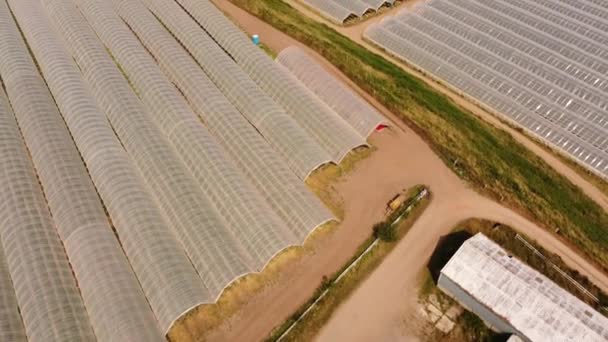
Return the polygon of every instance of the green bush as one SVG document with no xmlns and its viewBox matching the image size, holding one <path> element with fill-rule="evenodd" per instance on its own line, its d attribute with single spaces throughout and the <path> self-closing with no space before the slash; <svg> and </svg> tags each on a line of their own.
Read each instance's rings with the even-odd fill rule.
<svg viewBox="0 0 608 342">
<path fill-rule="evenodd" d="M 605 308 L 608 307 L 608 295 L 604 294 L 606 293 L 601 292 L 598 296 L 599 304 L 600 306 Z"/>
<path fill-rule="evenodd" d="M 467 337 L 471 341 L 493 341 L 497 335 L 492 330 L 488 328 L 482 320 L 476 315 L 470 312 L 465 310 L 462 315 L 458 318 L 459 322 L 462 326 Z"/>
<path fill-rule="evenodd" d="M 375 237 L 383 241 L 388 242 L 394 242 L 397 238 L 397 231 L 394 225 L 387 222 L 381 222 L 373 225 L 373 232 Z"/>
</svg>

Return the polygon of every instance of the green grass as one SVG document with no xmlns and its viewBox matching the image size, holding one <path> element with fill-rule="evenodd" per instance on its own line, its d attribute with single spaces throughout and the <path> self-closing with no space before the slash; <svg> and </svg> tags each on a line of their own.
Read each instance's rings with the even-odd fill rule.
<svg viewBox="0 0 608 342">
<path fill-rule="evenodd" d="M 472 341 L 487 342 L 500 341 L 499 335 L 486 326 L 484 322 L 475 314 L 465 309 L 459 317 L 454 321 L 455 325 L 451 332 L 446 334 L 433 327 L 420 333 L 422 341 L 436 342 L 434 341 L 451 342 Z M 418 292 L 419 302 L 421 306 L 430 303 L 429 297 L 434 296 L 441 306 L 443 312 L 456 303 L 453 299 L 439 289 L 434 282 L 428 269 L 424 269 L 422 281 Z"/>
<path fill-rule="evenodd" d="M 277 56 L 277 52 L 272 49 L 268 46 L 263 43 L 260 43 L 259 46 L 264 52 L 274 60 Z"/>
<path fill-rule="evenodd" d="M 435 293 L 435 291 L 437 288 L 430 273 L 427 268 L 423 270 L 424 274 L 423 279 L 419 287 L 418 291 L 418 295 L 419 297 L 424 299 L 428 298 L 431 294 Z"/>
<path fill-rule="evenodd" d="M 564 155 L 556 153 L 557 157 L 565 164 L 574 170 L 581 176 L 599 190 L 606 196 L 608 196 L 608 182 L 605 181 L 592 172 L 573 160 L 564 156 Z M 544 145 L 538 144 L 543 148 L 550 151 L 550 148 Z"/>
<path fill-rule="evenodd" d="M 413 203 L 412 200 L 423 187 L 417 186 L 408 191 L 409 200 L 404 203 L 396 213 L 387 217 L 386 222 L 393 221 L 398 215 L 403 215 L 402 221 L 398 222 L 395 241 L 387 242 L 381 241 L 352 268 L 339 282 L 333 283 L 336 278 L 364 252 L 375 240 L 373 234 L 361 244 L 348 262 L 330 277 L 325 277 L 319 287 L 308 301 L 287 320 L 273 330 L 267 341 L 276 341 L 306 310 L 326 289 L 330 290 L 317 304 L 282 340 L 287 341 L 308 341 L 313 340 L 315 336 L 328 320 L 341 303 L 347 299 L 350 295 L 372 272 L 393 249 L 397 243 L 407 232 L 428 205 L 430 200 L 428 196 L 419 201 L 407 215 L 403 210 Z"/>
<path fill-rule="evenodd" d="M 465 310 L 462 315 L 458 318 L 456 323 L 462 326 L 468 341 L 492 341 L 495 337 L 496 333 L 495 333 L 489 328 L 485 324 L 478 316 L 470 312 Z"/>
<path fill-rule="evenodd" d="M 344 209 L 342 200 L 337 191 L 333 185 L 343 177 L 352 171 L 360 161 L 370 157 L 376 148 L 372 146 L 368 147 L 360 147 L 348 153 L 339 165 L 331 164 L 327 164 L 316 170 L 306 180 L 307 187 L 315 193 L 321 200 L 340 220 L 344 220 Z"/>
<path fill-rule="evenodd" d="M 608 214 L 576 187 L 539 158 L 513 139 L 509 134 L 486 123 L 460 107 L 419 79 L 406 72 L 401 68 L 345 37 L 329 27 L 305 17 L 281 0 L 231 0 L 231 1 L 315 50 L 336 66 L 360 87 L 368 92 L 407 123 L 422 136 L 449 167 L 478 191 L 515 209 L 551 230 L 558 228 L 563 236 L 607 270 L 608 260 L 608 235 L 604 227 L 608 227 Z"/>
</svg>

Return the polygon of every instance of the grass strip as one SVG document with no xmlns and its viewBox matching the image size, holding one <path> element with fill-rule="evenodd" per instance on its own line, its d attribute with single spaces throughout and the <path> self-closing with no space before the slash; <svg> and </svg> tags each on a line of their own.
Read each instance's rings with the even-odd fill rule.
<svg viewBox="0 0 608 342">
<path fill-rule="evenodd" d="M 400 218 L 396 224 L 395 239 L 391 241 L 383 241 L 380 237 L 367 254 L 361 255 L 377 240 L 374 234 L 361 244 L 354 255 L 339 270 L 329 277 L 324 277 L 321 284 L 310 299 L 305 303 L 288 319 L 282 324 L 273 330 L 267 341 L 277 341 L 296 321 L 300 320 L 280 341 L 309 341 L 314 337 L 329 319 L 338 306 L 361 284 L 392 250 L 426 208 L 430 200 L 428 195 L 417 200 L 417 196 L 426 188 L 422 186 L 417 186 L 408 190 L 408 199 L 395 211 L 386 217 L 385 222 L 391 223 Z M 351 267 L 352 263 L 361 257 L 357 264 Z M 312 308 L 310 306 L 324 295 Z M 341 278 L 337 280 L 342 273 L 344 273 Z M 347 273 L 343 272 L 350 267 Z M 302 317 L 305 312 L 306 316 Z"/>
<path fill-rule="evenodd" d="M 259 46 L 268 56 L 274 60 L 277 56 L 277 52 L 271 49 L 270 47 L 263 43 L 260 43 Z"/>
<path fill-rule="evenodd" d="M 426 140 L 447 166 L 470 184 L 478 191 L 511 207 L 550 230 L 558 228 L 562 235 L 603 269 L 608 271 L 608 236 L 605 229 L 608 225 L 608 214 L 580 190 L 541 159 L 516 141 L 507 133 L 490 125 L 457 105 L 442 94 L 396 65 L 356 43 L 326 25 L 308 18 L 281 0 L 230 0 L 235 4 L 317 51 L 360 87 L 397 115 Z"/>
</svg>

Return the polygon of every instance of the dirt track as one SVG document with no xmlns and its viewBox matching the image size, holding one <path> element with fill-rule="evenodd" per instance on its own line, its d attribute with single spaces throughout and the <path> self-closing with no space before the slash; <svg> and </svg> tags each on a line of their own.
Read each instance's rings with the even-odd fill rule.
<svg viewBox="0 0 608 342">
<path fill-rule="evenodd" d="M 413 334 L 404 323 L 413 311 L 419 276 L 439 237 L 447 232 L 458 222 L 469 217 L 480 217 L 494 220 L 510 225 L 536 240 L 547 249 L 562 256 L 565 262 L 587 276 L 604 290 L 608 290 L 608 277 L 584 260 L 551 234 L 526 219 L 467 188 L 465 184 L 445 166 L 424 141 L 375 101 L 370 101 L 396 124 L 392 130 L 374 134 L 370 141 L 379 149 L 372 156 L 360 162 L 354 171 L 336 185 L 336 191 L 344 200 L 345 219 L 336 232 L 316 247 L 313 253 L 302 258 L 274 282 L 258 293 L 232 318 L 206 336 L 210 340 L 259 340 L 264 338 L 275 325 L 279 324 L 311 295 L 323 275 L 332 273 L 351 256 L 357 246 L 369 235 L 371 225 L 381 219 L 386 201 L 400 189 L 417 184 L 428 184 L 435 195 L 432 203 L 393 252 L 380 266 L 335 313 L 317 338 L 324 341 L 378 341 L 411 339 Z M 260 34 L 263 42 L 276 51 L 291 45 L 302 45 L 224 0 L 215 0 L 216 4 L 225 11 L 248 32 Z M 537 153 L 607 209 L 608 202 L 603 194 L 553 156 L 514 130 L 510 129 L 488 114 L 478 114 L 515 135 L 517 139 Z M 324 65 L 341 78 L 345 77 L 323 60 Z M 458 97 L 462 105 L 483 113 Z M 360 26 L 344 29 L 356 33 Z M 352 38 L 360 42 L 357 36 Z"/>
</svg>

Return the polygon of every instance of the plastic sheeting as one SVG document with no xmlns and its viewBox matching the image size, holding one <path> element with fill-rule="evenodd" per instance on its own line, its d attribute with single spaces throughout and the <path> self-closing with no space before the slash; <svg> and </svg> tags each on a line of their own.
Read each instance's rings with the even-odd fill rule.
<svg viewBox="0 0 608 342">
<path fill-rule="evenodd" d="M 305 4 L 309 6 L 314 9 L 327 18 L 339 24 L 343 24 L 348 19 L 356 17 L 356 14 L 350 10 L 330 0 L 300 0 Z"/>
<path fill-rule="evenodd" d="M 510 61 L 515 69 L 514 74 L 517 78 L 526 77 L 522 72 L 533 74 L 547 84 L 539 86 L 537 80 L 534 85 L 539 89 L 546 89 L 549 84 L 553 90 L 545 90 L 545 94 L 552 100 L 558 100 L 564 91 L 572 93 L 578 97 L 577 101 L 584 101 L 597 107 L 591 111 L 608 110 L 608 101 L 601 88 L 601 80 L 586 73 L 572 65 L 561 63 L 545 64 L 545 59 L 540 56 L 545 54 L 541 47 L 527 44 L 516 36 L 501 30 L 491 29 L 492 24 L 488 22 L 478 21 L 455 8 L 446 6 L 440 6 L 445 12 L 430 6 L 417 13 L 423 18 L 442 28 L 449 30 L 454 34 L 461 38 L 473 41 L 484 50 L 496 56 L 492 60 Z M 588 116 L 593 113 L 587 113 L 586 109 L 572 102 L 569 107 Z M 459 25 L 461 21 L 470 26 Z M 437 2 L 430 5 L 439 5 Z"/>
<path fill-rule="evenodd" d="M 608 3 L 602 0 L 586 0 L 586 2 L 598 7 L 603 7 L 607 9 L 608 9 Z M 567 1 L 559 0 L 563 2 L 568 2 L 569 4 L 569 0 L 565 0 Z"/>
<path fill-rule="evenodd" d="M 579 82 L 565 77 L 559 72 L 553 76 L 561 79 L 548 81 L 534 75 L 507 60 L 503 60 L 494 54 L 476 48 L 481 41 L 476 37 L 469 36 L 475 43 L 475 45 L 455 34 L 460 31 L 458 25 L 454 28 L 444 29 L 422 17 L 406 15 L 398 17 L 400 24 L 404 24 L 403 29 L 408 29 L 412 28 L 423 32 L 435 42 L 459 54 L 464 58 L 474 59 L 481 69 L 485 67 L 495 72 L 496 78 L 504 77 L 520 85 L 522 91 L 526 90 L 537 96 L 520 99 L 531 109 L 535 109 L 539 103 L 543 103 L 545 108 L 550 108 L 555 111 L 568 111 L 572 118 L 580 119 L 581 123 L 587 122 L 608 133 L 608 120 L 605 120 L 603 110 L 588 102 L 586 98 L 571 97 L 569 93 L 552 84 L 554 81 L 561 84 L 566 83 L 564 87 L 569 88 Z M 596 147 L 600 148 L 606 141 L 597 140 Z M 597 100 L 605 103 L 605 99 L 598 98 Z M 544 67 L 540 65 L 539 71 L 544 71 Z M 513 97 L 522 95 L 514 92 Z"/>
<path fill-rule="evenodd" d="M 0 73 L 6 81 L 6 87 L 27 145 L 29 149 L 60 237 L 64 244 L 67 255 L 75 274 L 96 335 L 101 340 L 119 340 L 142 341 L 161 340 L 162 336 L 157 327 L 156 320 L 120 245 L 113 232 L 100 200 L 79 153 L 43 81 L 38 75 L 15 26 L 11 25 L 3 31 L 2 58 Z M 134 333 L 145 328 L 148 333 Z"/>
<path fill-rule="evenodd" d="M 55 228 L 42 190 L 12 112 L 9 108 L 4 92 L 0 88 L 0 179 L 0 236 L 27 335 L 30 342 L 95 341 L 95 336 L 89 323 L 89 319 L 62 244 Z M 0 34 L 4 34 L 5 29 L 12 20 L 4 1 L 0 5 Z M 20 329 L 14 325 L 17 318 L 12 316 L 13 328 Z M 18 331 L 12 330 L 17 337 L 21 335 Z M 0 292 L 4 293 L 7 289 L 3 287 Z"/>
<path fill-rule="evenodd" d="M 24 84 L 16 96 L 28 95 L 22 100 L 31 102 L 33 106 L 29 115 L 39 115 L 46 120 L 62 120 L 53 104 L 55 100 L 87 166 L 93 180 L 111 217 L 124 249 L 157 318 L 166 325 L 183 312 L 208 300 L 209 296 L 181 246 L 174 238 L 147 189 L 106 119 L 98 110 L 81 78 L 79 71 L 52 28 L 36 0 L 20 1 L 11 2 L 15 15 L 54 97 L 50 95 L 31 60 L 24 45 L 19 49 L 15 49 L 16 59 L 22 63 L 14 68 L 20 71 L 15 74 Z M 93 265 L 96 261 L 95 250 L 78 250 L 75 246 L 75 253 L 79 253 Z M 49 282 L 62 280 L 61 272 L 54 274 L 51 267 L 47 267 Z M 52 329 L 41 323 L 40 327 L 49 333 L 63 329 Z M 146 327 L 150 332 L 150 339 L 154 340 L 154 328 Z M 44 305 L 44 300 L 36 296 L 29 296 Z M 41 123 L 41 119 L 33 117 L 32 125 Z M 75 241 L 89 238 L 75 234 Z M 71 318 L 69 314 L 66 318 L 78 323 L 81 318 Z M 62 341 L 79 339 L 61 338 Z M 2 48 L 3 55 L 9 50 Z M 15 288 L 20 286 L 15 279 Z M 113 329 L 120 329 L 120 324 Z"/>
<path fill-rule="evenodd" d="M 301 243 L 312 230 L 333 217 L 323 205 L 288 168 L 281 157 L 258 132 L 224 96 L 206 75 L 196 62 L 188 53 L 139 1 L 114 0 L 115 8 L 153 56 L 169 79 L 179 88 L 194 109 L 254 184 L 271 206 L 286 223 L 288 227 L 297 238 L 297 243 Z M 252 205 L 251 201 L 243 201 L 246 206 Z"/>
<path fill-rule="evenodd" d="M 4 251 L 0 242 L 0 341 L 4 341 L 23 342 L 27 341 L 24 328 L 8 266 L 6 262 Z M 18 129 L 16 123 L 12 117 L 3 91 L 0 86 L 0 154 L 10 153 L 11 147 L 19 143 Z M 3 19 L 0 19 L 0 29 L 4 29 Z M 5 219 L 0 216 L 0 225 L 4 224 Z M 5 172 L 0 166 L 0 172 Z M 0 229 L 0 238 L 3 232 Z M 17 141 L 9 141 L 12 139 L 17 139 Z M 5 4 L 0 4 L 1 7 Z"/>
<path fill-rule="evenodd" d="M 362 2 L 368 5 L 372 8 L 377 11 L 378 10 L 383 6 L 389 6 L 394 4 L 395 0 L 359 0 Z"/>
<path fill-rule="evenodd" d="M 608 23 L 608 4 L 599 0 L 588 0 L 582 3 L 573 3 L 567 0 L 557 0 L 564 4 L 569 6 L 570 8 L 559 11 L 563 13 L 567 11 L 568 15 L 572 17 L 577 17 L 582 15 L 587 16 L 588 19 L 592 17 L 594 22 L 603 22 L 604 24 Z M 602 29 L 604 32 L 608 32 L 608 29 L 604 28 Z M 576 11 L 571 10 L 576 8 Z"/>
<path fill-rule="evenodd" d="M 108 4 L 91 0 L 9 0 L 29 47 L 25 45 L 7 6 L 0 15 L 0 76 L 6 79 L 6 88 L 17 112 L 12 117 L 16 136 L 9 136 L 10 144 L 21 143 L 24 153 L 5 165 L 20 165 L 20 161 L 29 162 L 27 146 L 34 164 L 29 164 L 30 179 L 25 169 L 0 175 L 0 185 L 8 188 L 0 196 L 11 197 L 11 206 L 0 207 L 0 239 L 6 249 L 9 273 L 3 278 L 0 247 L 0 282 L 8 281 L 8 292 L 0 290 L 0 300 L 8 306 L 0 309 L 1 332 L 19 337 L 19 327 L 5 327 L 5 311 L 18 323 L 23 315 L 21 333 L 36 341 L 91 340 L 160 341 L 176 320 L 200 304 L 213 302 L 226 287 L 241 275 L 261 270 L 270 259 L 285 248 L 301 243 L 315 228 L 334 218 L 328 210 L 320 203 L 251 123 L 229 102 L 190 55 L 139 2 L 139 9 L 177 49 L 178 55 L 167 54 L 165 58 L 187 59 L 186 68 L 160 67 Z M 303 171 L 301 177 L 331 158 L 316 141 L 256 85 L 230 57 L 207 36 L 218 56 L 280 111 L 279 121 L 261 120 L 275 128 L 293 128 L 315 148 L 303 150 L 320 162 Z M 193 100 L 199 118 L 171 82 L 178 84 Z M 200 121 L 211 121 L 222 140 L 220 145 Z M 45 270 L 40 274 L 26 274 L 37 267 Z M 291 139 L 285 142 L 300 151 L 300 146 Z M 39 196 L 33 190 L 20 190 L 28 185 L 37 188 Z M 205 34 L 191 18 L 192 27 Z M 20 139 L 19 124 L 25 138 Z M 3 142 L 0 123 L 0 148 Z"/>
<path fill-rule="evenodd" d="M 361 17 L 369 12 L 378 11 L 383 6 L 393 6 L 396 0 L 299 0 L 314 9 L 327 18 L 339 24 L 343 24 L 347 20 L 354 17 Z"/>
<path fill-rule="evenodd" d="M 608 20 L 605 19 L 608 18 L 608 4 L 601 0 L 588 0 L 581 2 L 572 2 L 568 0 L 557 0 L 567 6 L 562 6 L 560 10 L 557 10 L 558 12 L 566 14 L 574 18 L 578 17 L 583 16 L 587 17 L 587 19 L 591 19 L 595 22 L 603 21 L 604 24 L 608 23 Z M 603 29 L 604 32 L 608 32 L 608 29 Z M 571 10 L 576 8 L 576 11 Z M 543 1 L 543 3 L 550 3 Z"/>
<path fill-rule="evenodd" d="M 331 161 L 331 157 L 323 149 L 305 130 L 265 93 L 260 88 L 198 25 L 178 4 L 172 1 L 152 0 L 142 0 L 168 29 L 189 51 L 207 74 L 226 96 L 259 131 L 285 159 L 291 169 L 303 179 L 307 177 L 309 173 L 321 165 Z"/>
<path fill-rule="evenodd" d="M 604 89 L 608 86 L 605 75 L 608 69 L 608 62 L 597 57 L 592 54 L 564 41 L 558 36 L 553 36 L 550 32 L 553 26 L 541 24 L 542 20 L 532 17 L 532 22 L 525 18 L 526 14 L 510 11 L 504 13 L 484 7 L 474 2 L 466 1 L 456 6 L 447 1 L 434 1 L 428 5 L 443 12 L 445 7 L 463 11 L 468 18 L 467 23 L 473 22 L 490 23 L 495 31 L 486 31 L 493 35 L 509 34 L 517 37 L 518 46 L 523 46 L 529 49 L 538 48 L 545 52 L 541 58 L 548 64 L 562 63 L 562 72 L 570 74 L 577 73 L 580 68 L 583 72 L 596 80 L 603 80 L 593 84 Z M 525 22 L 535 23 L 536 27 L 527 26 Z M 572 41 L 570 33 L 564 37 Z M 514 14 L 516 18 L 510 17 L 504 14 Z M 531 55 L 537 56 L 532 52 L 525 52 Z M 559 32 L 563 35 L 563 30 L 555 30 Z M 584 26 L 579 22 L 576 26 Z M 581 45 L 586 41 L 581 40 Z M 570 47 L 565 50 L 564 46 Z"/>
<path fill-rule="evenodd" d="M 367 13 L 376 10 L 368 4 L 363 1 L 359 0 L 329 0 L 347 9 L 351 12 L 355 14 L 356 16 L 361 17 Z"/>
<path fill-rule="evenodd" d="M 266 55 L 262 50 L 249 42 L 249 38 L 227 18 L 212 4 L 207 0 L 177 0 L 184 8 L 204 29 L 219 45 L 223 47 L 260 87 L 278 103 L 284 107 L 287 111 L 329 154 L 334 162 L 338 163 L 345 157 L 348 152 L 357 147 L 366 145 L 365 139 L 360 135 L 300 82 Z"/>
<path fill-rule="evenodd" d="M 311 57 L 301 49 L 295 46 L 284 49 L 277 57 L 276 61 L 285 67 L 304 84 L 336 112 L 362 136 L 367 137 L 381 124 L 388 125 L 388 121 L 383 118 L 377 110 L 328 72 Z"/>
<path fill-rule="evenodd" d="M 508 17 L 516 22 L 520 23 L 528 28 L 558 39 L 562 44 L 566 44 L 571 46 L 593 58 L 601 64 L 602 69 L 597 69 L 598 72 L 605 72 L 607 65 L 608 47 L 602 44 L 597 43 L 588 38 L 599 35 L 604 37 L 604 41 L 608 30 L 608 21 L 605 17 L 602 19 L 589 15 L 579 13 L 577 9 L 570 8 L 558 4 L 554 1 L 547 1 L 541 0 L 537 1 L 525 0 L 524 4 L 541 4 L 548 7 L 538 11 L 532 11 L 528 6 L 523 9 L 517 8 L 509 2 L 503 1 L 496 1 L 474 0 L 479 4 L 494 12 Z M 583 36 L 573 30 L 551 22 L 552 14 L 559 14 L 567 17 L 573 14 L 570 20 L 574 20 L 574 25 L 585 28 L 591 26 L 591 28 L 596 30 L 595 35 L 587 30 Z M 521 1 L 514 4 L 522 5 Z M 542 13 L 547 13 L 550 15 L 546 16 Z"/>
<path fill-rule="evenodd" d="M 602 23 L 595 20 L 593 16 L 587 17 L 586 15 L 575 10 L 571 10 L 566 6 L 554 1 L 547 1 L 541 0 L 532 2 L 530 1 L 518 0 L 509 2 L 513 9 L 519 9 L 535 16 L 541 17 L 548 22 L 554 24 L 553 28 L 559 28 L 560 31 L 567 31 L 560 34 L 583 36 L 581 37 L 586 40 L 591 40 L 603 46 L 608 46 L 608 39 L 604 33 L 608 32 L 608 21 Z M 590 18 L 592 22 L 587 25 L 581 25 L 577 23 L 581 21 L 588 22 Z M 605 58 L 607 57 L 605 49 L 602 49 L 601 56 Z M 603 18 L 608 18 L 608 12 L 603 12 Z M 577 3 L 571 3 L 575 6 L 580 5 Z M 594 21 L 598 24 L 593 25 Z"/>
<path fill-rule="evenodd" d="M 210 293 L 210 303 L 217 296 L 227 283 L 246 272 L 250 262 L 226 226 L 225 222 L 205 195 L 167 140 L 162 132 L 145 112 L 141 104 L 95 34 L 72 4 L 56 9 L 50 7 L 58 2 L 48 3 L 50 11 L 60 24 L 72 52 L 100 105 L 104 108 L 111 123 L 126 148 L 150 185 L 159 203 L 171 221 L 175 223 L 174 230 Z M 111 33 L 111 27 L 122 23 L 111 20 L 94 2 L 78 2 L 90 21 L 100 19 L 102 23 L 101 32 Z M 159 87 L 153 82 L 149 87 Z M 169 327 L 163 324 L 164 329 Z"/>
<path fill-rule="evenodd" d="M 289 234 L 284 223 L 279 219 L 246 177 L 229 158 L 229 154 L 218 145 L 169 80 L 164 77 L 156 63 L 129 29 L 112 10 L 110 4 L 100 4 L 95 7 L 95 15 L 91 22 L 137 91 L 164 132 L 175 146 L 206 194 L 226 223 L 226 229 L 234 236 L 239 246 L 226 246 L 235 250 L 243 249 L 253 262 L 248 271 L 259 271 L 277 251 L 287 245 L 295 243 L 295 236 Z M 135 121 L 130 127 L 148 121 L 152 124 L 152 117 L 147 117 L 135 94 L 130 90 L 127 81 L 110 84 L 104 93 L 112 92 L 123 95 L 123 102 L 113 106 L 107 106 L 109 112 L 116 108 L 133 108 L 128 118 Z M 90 69 L 99 69 L 101 65 L 113 65 L 112 59 L 107 56 L 90 61 Z M 79 32 L 85 42 L 87 36 L 94 37 L 94 33 L 79 25 L 74 25 L 73 32 Z M 120 72 L 116 66 L 106 71 L 100 78 L 115 74 L 116 78 L 120 77 Z M 160 130 L 153 131 L 149 129 L 148 141 L 164 135 Z M 68 8 L 57 15 L 72 16 Z M 133 130 L 132 134 L 142 134 L 143 128 Z M 148 143 L 141 149 L 150 150 L 152 146 Z M 162 158 L 164 164 L 175 165 L 170 161 Z M 97 44 L 97 50 L 103 51 L 103 47 Z M 95 47 L 89 47 L 87 51 L 93 51 Z M 104 26 L 105 22 L 113 25 Z M 82 6 L 88 9 L 93 7 Z M 218 253 L 227 253 L 219 250 Z"/>
<path fill-rule="evenodd" d="M 585 62 L 583 58 L 574 63 L 570 60 L 548 52 L 546 47 L 514 35 L 533 33 L 537 31 L 512 22 L 504 15 L 490 12 L 469 1 L 453 6 L 445 1 L 431 1 L 412 12 L 405 12 L 371 27 L 365 32 L 366 37 L 396 55 L 438 77 L 518 124 L 602 176 L 608 175 L 608 139 L 606 135 L 608 122 L 603 114 L 606 103 L 601 94 L 603 74 L 592 73 L 584 66 L 576 65 Z M 591 78 L 583 79 L 572 68 L 586 71 Z M 477 34 L 465 25 L 471 25 L 481 31 Z M 549 45 L 557 38 L 549 38 L 542 42 Z M 498 40 L 492 40 L 484 35 L 493 35 Z M 504 29 L 495 27 L 495 23 L 504 25 Z M 520 52 L 514 52 L 511 46 L 517 46 Z"/>
</svg>

